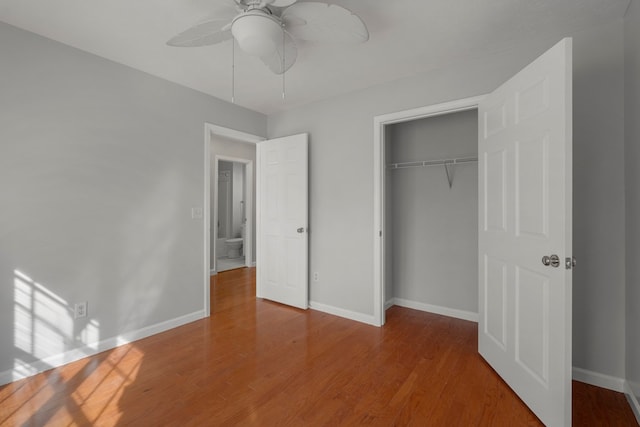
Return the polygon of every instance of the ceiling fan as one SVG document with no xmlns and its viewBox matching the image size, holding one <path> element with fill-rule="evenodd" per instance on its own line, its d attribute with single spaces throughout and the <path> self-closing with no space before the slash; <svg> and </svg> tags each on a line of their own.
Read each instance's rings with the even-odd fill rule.
<svg viewBox="0 0 640 427">
<path fill-rule="evenodd" d="M 229 8 L 219 16 L 196 25 L 182 32 L 169 40 L 166 45 L 178 47 L 193 47 L 213 45 L 234 38 L 242 50 L 248 54 L 259 57 L 275 74 L 283 74 L 295 63 L 297 56 L 296 40 L 359 43 L 369 40 L 369 34 L 366 26 L 360 17 L 341 6 L 318 2 L 297 2 L 297 0 L 224 0 Z"/>
</svg>

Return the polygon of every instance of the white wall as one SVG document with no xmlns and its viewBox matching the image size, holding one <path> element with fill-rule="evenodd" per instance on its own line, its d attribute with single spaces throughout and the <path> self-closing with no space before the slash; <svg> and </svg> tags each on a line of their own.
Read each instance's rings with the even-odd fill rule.
<svg viewBox="0 0 640 427">
<path fill-rule="evenodd" d="M 311 282 L 310 297 L 312 301 L 367 315 L 373 315 L 373 116 L 483 94 L 491 91 L 555 43 L 555 39 L 543 43 L 530 41 L 514 52 L 506 52 L 498 56 L 455 64 L 450 67 L 316 103 L 268 117 L 268 136 L 275 137 L 304 132 L 310 132 L 310 271 L 321 271 L 322 281 Z M 574 250 L 579 263 L 574 282 L 574 364 L 579 367 L 618 377 L 624 376 L 624 243 L 623 162 L 622 21 L 574 35 L 574 122 L 575 148 Z"/>
<path fill-rule="evenodd" d="M 640 87 L 640 0 L 632 0 L 625 19 L 625 130 L 626 214 L 626 278 L 627 282 L 626 291 L 626 376 L 636 398 L 640 402 L 640 241 Z"/>
<path fill-rule="evenodd" d="M 191 219 L 191 207 L 204 208 L 204 123 L 209 122 L 261 135 L 266 133 L 266 120 L 264 116 L 7 25 L 0 22 L 0 204 L 0 377 L 7 379 L 15 368 L 29 373 L 32 363 L 81 347 L 88 342 L 110 338 L 187 315 L 202 316 L 204 277 L 204 221 Z M 89 317 L 73 321 L 70 311 L 74 303 L 88 300 Z"/>
<path fill-rule="evenodd" d="M 478 227 L 478 163 L 466 163 L 450 167 L 453 174 L 453 184 L 450 189 L 444 166 L 437 166 L 387 170 L 391 183 L 389 191 L 385 196 L 391 208 L 391 226 L 386 234 L 393 239 L 392 250 L 387 255 L 393 259 L 393 297 L 409 301 L 473 313 L 478 313 L 478 260 L 477 249 Z M 476 110 L 425 118 L 389 126 L 390 135 L 386 142 L 391 148 L 386 163 L 393 163 L 477 156 L 478 120 Z"/>
<path fill-rule="evenodd" d="M 247 221 L 252 221 L 253 236 L 252 239 L 252 256 L 253 262 L 256 262 L 256 169 L 256 145 L 252 143 L 245 143 L 222 137 L 214 134 L 211 139 L 210 158 L 211 163 L 210 170 L 212 171 L 211 178 L 211 189 L 214 189 L 213 181 L 215 166 L 215 156 L 218 155 L 249 160 L 253 160 L 253 185 L 252 208 L 252 212 L 247 214 Z M 214 195 L 212 191 L 211 200 L 211 208 L 213 213 L 213 205 Z M 212 226 L 212 234 L 214 229 Z M 212 242 L 216 241 L 212 238 Z M 259 133 L 256 135 L 263 135 Z"/>
</svg>

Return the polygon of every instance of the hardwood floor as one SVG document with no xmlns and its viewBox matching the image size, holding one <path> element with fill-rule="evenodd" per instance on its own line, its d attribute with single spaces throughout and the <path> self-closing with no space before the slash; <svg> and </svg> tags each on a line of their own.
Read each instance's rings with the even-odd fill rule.
<svg viewBox="0 0 640 427">
<path fill-rule="evenodd" d="M 362 425 L 387 426 L 397 425 L 436 426 L 541 426 L 537 419 L 478 355 L 475 323 L 397 307 L 388 310 L 386 327 L 376 328 L 312 310 L 303 311 L 255 298 L 255 268 L 224 272 L 212 279 L 212 317 L 198 321 L 0 388 L 0 425 L 85 425 L 186 426 L 251 425 L 267 426 Z M 623 394 L 574 382 L 574 426 L 634 426 L 636 422 Z"/>
</svg>

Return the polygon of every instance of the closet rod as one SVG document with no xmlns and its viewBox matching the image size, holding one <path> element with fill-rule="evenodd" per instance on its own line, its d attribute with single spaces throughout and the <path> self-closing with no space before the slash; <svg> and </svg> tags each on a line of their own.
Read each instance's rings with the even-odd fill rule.
<svg viewBox="0 0 640 427">
<path fill-rule="evenodd" d="M 478 158 L 476 157 L 466 157 L 464 158 L 457 158 L 436 160 L 420 161 L 408 162 L 392 163 L 388 164 L 388 169 L 399 169 L 417 167 L 433 166 L 442 165 L 452 165 L 464 163 L 477 162 Z"/>
</svg>

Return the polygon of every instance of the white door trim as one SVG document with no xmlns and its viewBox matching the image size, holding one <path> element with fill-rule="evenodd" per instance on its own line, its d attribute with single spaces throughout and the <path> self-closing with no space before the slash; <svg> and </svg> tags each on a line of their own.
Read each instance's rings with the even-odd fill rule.
<svg viewBox="0 0 640 427">
<path fill-rule="evenodd" d="M 374 277 L 373 296 L 374 308 L 373 306 L 374 321 L 377 326 L 382 326 L 385 322 L 384 267 L 385 269 L 384 237 L 386 233 L 384 226 L 384 205 L 385 201 L 384 186 L 386 173 L 385 164 L 385 126 L 419 119 L 469 110 L 477 108 L 480 101 L 485 95 L 477 96 L 403 111 L 381 115 L 374 117 L 374 131 L 373 152 L 374 162 L 373 166 L 374 180 L 374 190 L 373 199 L 374 203 L 373 256 Z"/>
<path fill-rule="evenodd" d="M 210 278 L 211 274 L 210 257 L 211 250 L 210 233 L 211 216 L 210 201 L 211 179 L 210 161 L 211 151 L 211 143 L 214 136 L 218 136 L 246 143 L 251 143 L 256 144 L 266 139 L 263 137 L 229 128 L 209 123 L 205 123 L 204 128 L 205 132 L 204 145 L 204 219 L 203 229 L 204 239 L 204 275 L 203 279 L 204 297 L 204 313 L 205 317 L 210 316 Z"/>
<path fill-rule="evenodd" d="M 244 176 L 246 193 L 245 196 L 245 216 L 249 218 L 246 224 L 245 233 L 245 244 L 244 248 L 245 256 L 245 266 L 250 267 L 253 261 L 252 256 L 253 247 L 252 243 L 253 239 L 253 189 L 254 163 L 252 159 L 239 158 L 221 155 L 215 155 L 213 178 L 213 188 L 217 188 L 218 184 L 218 179 L 219 161 L 225 161 L 245 164 Z M 211 274 L 217 273 L 217 245 L 214 244 L 211 251 L 213 256 L 211 258 L 214 262 L 211 268 Z M 218 218 L 218 197 L 213 200 L 214 205 L 211 224 L 217 224 Z"/>
</svg>

